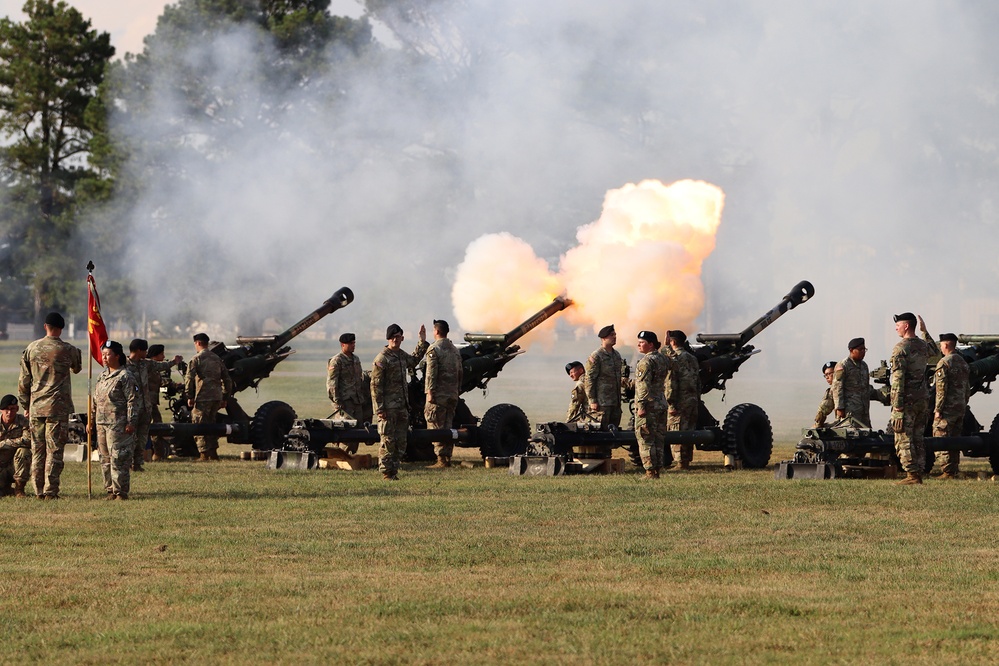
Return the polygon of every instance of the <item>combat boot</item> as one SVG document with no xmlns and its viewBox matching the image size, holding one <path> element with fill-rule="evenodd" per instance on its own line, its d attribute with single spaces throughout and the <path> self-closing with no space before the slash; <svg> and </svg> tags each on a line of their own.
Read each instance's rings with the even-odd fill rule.
<svg viewBox="0 0 999 666">
<path fill-rule="evenodd" d="M 958 475 L 950 473 L 951 472 L 945 472 L 938 477 L 938 478 L 942 480 L 951 480 L 959 478 Z"/>
<path fill-rule="evenodd" d="M 199 458 L 196 459 L 197 462 L 205 462 L 210 461 L 210 459 L 209 454 L 205 453 L 200 453 Z"/>
<path fill-rule="evenodd" d="M 689 470 L 690 468 L 690 463 L 686 461 L 681 461 L 679 464 L 679 469 L 682 470 Z"/>
<path fill-rule="evenodd" d="M 208 459 L 212 461 L 219 461 L 220 459 L 217 453 L 217 451 L 214 451 L 209 454 L 208 455 Z"/>
<path fill-rule="evenodd" d="M 437 461 L 433 464 L 428 466 L 428 469 L 441 469 L 450 467 L 450 458 L 445 456 L 437 456 Z"/>
<path fill-rule="evenodd" d="M 657 470 L 649 469 L 647 470 L 646 470 L 643 478 L 648 479 L 654 479 L 659 478 L 656 471 Z"/>
<path fill-rule="evenodd" d="M 14 486 L 13 493 L 15 497 L 20 498 L 24 498 L 27 496 L 25 492 L 25 481 L 15 481 Z"/>
<path fill-rule="evenodd" d="M 895 485 L 922 485 L 922 479 L 920 475 L 912 472 L 908 472 L 906 478 L 903 479 L 895 483 Z"/>
<path fill-rule="evenodd" d="M 398 477 L 397 472 L 393 471 L 387 471 L 383 473 L 383 480 L 398 481 Z"/>
</svg>

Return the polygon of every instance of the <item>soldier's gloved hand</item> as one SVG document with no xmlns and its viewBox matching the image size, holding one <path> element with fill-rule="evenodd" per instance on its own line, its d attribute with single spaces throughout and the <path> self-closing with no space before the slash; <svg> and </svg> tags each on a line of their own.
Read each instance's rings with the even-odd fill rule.
<svg viewBox="0 0 999 666">
<path fill-rule="evenodd" d="M 904 419 L 902 414 L 897 412 L 892 412 L 892 416 L 890 422 L 893 432 L 898 433 L 904 432 Z"/>
</svg>

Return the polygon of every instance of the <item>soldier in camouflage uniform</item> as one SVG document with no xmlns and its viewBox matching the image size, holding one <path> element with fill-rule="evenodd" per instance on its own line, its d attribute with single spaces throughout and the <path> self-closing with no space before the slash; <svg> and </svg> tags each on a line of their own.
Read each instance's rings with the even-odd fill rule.
<svg viewBox="0 0 999 666">
<path fill-rule="evenodd" d="M 9 394 L 0 399 L 0 496 L 12 493 L 19 498 L 27 497 L 24 490 L 30 476 L 31 452 L 31 443 L 30 426 L 27 418 L 18 413 L 18 399 L 14 396 Z M 13 491 L 9 488 L 13 480 L 14 486 Z"/>
<path fill-rule="evenodd" d="M 132 459 L 132 471 L 144 471 L 143 467 L 145 450 L 152 416 L 151 406 L 146 388 L 150 382 L 150 368 L 145 362 L 148 349 L 148 341 L 141 339 L 133 339 L 130 344 L 126 366 L 126 370 L 132 373 L 136 384 L 140 389 L 138 403 L 138 410 L 139 414 L 134 437 L 135 449 Z"/>
<path fill-rule="evenodd" d="M 450 325 L 444 320 L 433 320 L 434 340 L 426 352 L 425 386 L 426 398 L 424 414 L 428 429 L 449 429 L 453 427 L 453 421 L 463 379 L 463 365 L 461 354 L 448 337 Z M 442 443 L 435 442 L 434 446 L 437 459 L 429 468 L 450 468 L 453 451 L 453 442 Z"/>
<path fill-rule="evenodd" d="M 134 440 L 138 427 L 143 399 L 143 391 L 135 379 L 135 374 L 126 368 L 127 361 L 120 343 L 108 340 L 101 348 L 105 369 L 97 379 L 94 395 L 97 442 L 108 500 L 127 500 L 130 492 L 130 469 L 136 448 Z"/>
<path fill-rule="evenodd" d="M 224 408 L 233 388 L 228 371 L 220 357 L 208 349 L 209 339 L 206 334 L 200 333 L 193 336 L 196 354 L 189 363 L 185 386 L 185 391 L 188 397 L 188 404 L 191 409 L 192 423 L 214 423 L 219 410 Z M 218 461 L 218 436 L 195 436 L 199 452 L 199 461 Z"/>
<path fill-rule="evenodd" d="M 667 334 L 669 354 L 671 361 L 666 382 L 666 397 L 669 407 L 667 422 L 667 431 L 688 431 L 696 429 L 700 399 L 699 361 L 689 350 L 685 333 L 678 330 L 669 330 Z M 694 444 L 687 444 L 672 445 L 672 457 L 679 460 L 680 469 L 689 469 L 692 461 Z"/>
<path fill-rule="evenodd" d="M 165 347 L 160 344 L 149 345 L 147 356 L 151 366 L 147 388 L 151 415 L 151 423 L 163 423 L 159 407 L 161 387 L 166 386 L 175 388 L 178 392 L 183 390 L 183 385 L 171 381 L 171 367 L 182 364 L 183 356 L 177 355 L 170 361 L 165 361 Z M 161 436 L 151 436 L 152 446 L 152 462 L 166 460 L 166 440 Z"/>
<path fill-rule="evenodd" d="M 404 339 L 403 330 L 396 323 L 387 327 L 386 338 L 389 344 L 375 357 L 371 378 L 371 392 L 373 407 L 378 417 L 378 431 L 380 436 L 379 467 L 385 480 L 397 480 L 399 465 L 406 452 L 409 421 L 409 396 L 408 386 L 409 376 L 428 349 L 425 326 L 421 326 L 419 333 L 420 341 L 413 355 L 407 353 L 400 348 Z"/>
<path fill-rule="evenodd" d="M 565 370 L 570 378 L 574 383 L 570 396 L 570 403 L 566 417 L 566 423 L 574 423 L 588 420 L 588 402 L 585 390 L 585 384 L 582 378 L 585 373 L 585 369 L 582 363 L 578 361 L 574 361 L 565 365 Z"/>
<path fill-rule="evenodd" d="M 864 360 L 867 350 L 864 338 L 854 338 L 848 344 L 849 356 L 835 366 L 832 388 L 835 412 L 838 419 L 850 418 L 865 428 L 871 428 L 870 401 L 875 400 L 888 405 L 888 399 L 870 384 L 870 375 L 868 366 Z"/>
<path fill-rule="evenodd" d="M 585 378 L 585 391 L 590 403 L 591 417 L 599 422 L 602 428 L 612 425 L 619 428 L 622 415 L 621 402 L 621 394 L 624 363 L 622 357 L 614 348 L 616 344 L 616 333 L 613 325 L 603 327 L 598 333 L 602 345 L 589 356 L 586 367 Z"/>
<path fill-rule="evenodd" d="M 75 411 L 71 391 L 71 374 L 79 373 L 82 368 L 82 356 L 80 350 L 62 341 L 59 337 L 65 325 L 64 317 L 54 312 L 46 316 L 44 323 L 47 337 L 31 342 L 22 354 L 18 389 L 20 406 L 29 415 L 32 441 L 32 459 L 31 472 L 36 496 L 40 499 L 55 499 L 59 498 L 60 476 L 64 466 L 63 455 L 68 433 L 69 415 Z"/>
<path fill-rule="evenodd" d="M 927 363 L 930 351 L 926 343 L 915 336 L 916 316 L 909 312 L 894 316 L 896 331 L 902 339 L 893 349 L 889 363 L 891 371 L 891 427 L 895 434 L 896 453 L 907 476 L 897 484 L 902 485 L 921 484 L 925 458 L 924 431 L 927 417 L 928 399 L 926 376 Z"/>
<path fill-rule="evenodd" d="M 932 431 L 933 437 L 956 437 L 962 434 L 965 413 L 970 395 L 969 375 L 970 371 L 969 365 L 962 355 L 956 352 L 957 337 L 953 332 L 940 335 L 939 351 L 943 356 L 936 365 L 934 372 L 935 396 Z M 935 455 L 943 473 L 940 478 L 945 479 L 957 478 L 959 474 L 960 451 L 940 451 Z"/>
<path fill-rule="evenodd" d="M 824 425 L 827 417 L 834 411 L 834 401 L 831 387 L 833 383 L 834 375 L 834 371 L 837 364 L 835 361 L 829 361 L 822 366 L 822 373 L 829 386 L 825 391 L 824 396 L 819 405 L 815 418 L 814 426 L 819 427 Z"/>
<path fill-rule="evenodd" d="M 656 348 L 658 344 L 658 336 L 652 331 L 641 331 L 638 335 L 637 349 L 644 356 L 638 361 L 634 383 L 635 391 L 635 431 L 642 463 L 646 471 L 646 478 L 660 478 L 660 473 L 665 464 L 665 441 L 667 404 L 664 391 L 667 373 L 667 360 Z"/>
<path fill-rule="evenodd" d="M 354 353 L 356 345 L 356 337 L 354 333 L 345 333 L 338 337 L 342 350 L 328 361 L 327 391 L 333 407 L 333 418 L 357 420 L 361 424 L 364 411 L 364 379 L 360 360 Z"/>
</svg>

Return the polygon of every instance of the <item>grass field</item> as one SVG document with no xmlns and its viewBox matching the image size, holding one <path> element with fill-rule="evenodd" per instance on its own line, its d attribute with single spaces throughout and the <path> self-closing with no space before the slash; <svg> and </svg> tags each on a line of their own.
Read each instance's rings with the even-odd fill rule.
<svg viewBox="0 0 999 666">
<path fill-rule="evenodd" d="M 718 453 L 697 453 L 692 473 L 671 472 L 658 482 L 643 481 L 630 467 L 624 475 L 527 479 L 480 467 L 435 471 L 405 465 L 399 483 L 384 482 L 374 471 L 283 472 L 235 459 L 240 447 L 224 445 L 222 463 L 165 462 L 133 476 L 132 502 L 87 501 L 86 465 L 67 464 L 60 503 L 4 498 L 0 537 L 0 663 L 615 663 L 996 663 L 999 658 L 999 489 L 991 480 L 931 481 L 920 487 L 897 487 L 886 481 L 775 481 L 770 470 L 723 472 Z M 302 411 L 325 410 L 318 349 L 291 359 L 257 399 L 286 399 Z M 19 347 L 0 347 L 0 381 L 9 386 Z M 773 460 L 789 457 L 794 441 L 781 440 Z M 985 460 L 963 465 L 968 472 L 987 470 Z M 95 469 L 95 498 L 102 495 Z"/>
</svg>

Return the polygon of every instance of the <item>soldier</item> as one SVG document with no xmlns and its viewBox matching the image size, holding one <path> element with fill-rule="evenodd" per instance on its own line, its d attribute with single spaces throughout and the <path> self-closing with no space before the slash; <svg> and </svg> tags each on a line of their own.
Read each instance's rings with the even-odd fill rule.
<svg viewBox="0 0 999 666">
<path fill-rule="evenodd" d="M 696 357 L 690 352 L 685 333 L 679 330 L 669 330 L 667 336 L 672 361 L 667 375 L 666 398 L 669 407 L 667 426 L 667 431 L 688 431 L 696 429 L 697 425 L 700 396 L 699 363 Z M 692 443 L 671 445 L 673 458 L 678 459 L 680 469 L 685 470 L 690 468 L 694 447 Z"/>
<path fill-rule="evenodd" d="M 151 364 L 151 371 L 149 375 L 148 393 L 151 415 L 151 423 L 162 423 L 162 416 L 159 409 L 160 399 L 160 387 L 165 386 L 173 388 L 178 392 L 183 390 L 183 385 L 171 381 L 171 367 L 180 365 L 183 361 L 182 356 L 177 355 L 170 361 L 165 361 L 165 347 L 160 344 L 149 345 L 147 357 Z M 152 462 L 166 460 L 166 440 L 161 436 L 152 436 Z"/>
<path fill-rule="evenodd" d="M 137 338 L 131 341 L 129 347 L 129 354 L 125 368 L 132 373 L 136 384 L 140 389 L 137 403 L 138 415 L 138 420 L 134 437 L 135 449 L 132 459 L 132 471 L 143 472 L 144 455 L 152 416 L 149 398 L 146 388 L 150 381 L 150 368 L 145 362 L 149 344 L 146 340 Z"/>
<path fill-rule="evenodd" d="M 434 339 L 426 353 L 425 388 L 426 393 L 425 416 L 428 429 L 451 429 L 463 379 L 463 362 L 460 353 L 448 337 L 450 325 L 444 320 L 433 320 Z M 434 443 L 437 460 L 430 468 L 449 468 L 453 451 L 453 443 Z"/>
<path fill-rule="evenodd" d="M 196 354 L 189 363 L 185 386 L 193 424 L 214 423 L 219 410 L 225 407 L 227 399 L 231 395 L 233 386 L 227 369 L 219 356 L 208 349 L 209 339 L 205 333 L 198 333 L 193 338 Z M 218 461 L 218 436 L 197 436 L 195 438 L 199 452 L 199 461 Z"/>
<path fill-rule="evenodd" d="M 637 349 L 643 356 L 636 365 L 635 388 L 635 433 L 646 478 L 658 479 L 665 463 L 664 442 L 666 427 L 665 421 L 667 406 L 664 392 L 667 373 L 667 360 L 656 348 L 658 336 L 653 331 L 641 331 L 638 335 Z"/>
<path fill-rule="evenodd" d="M 14 484 L 12 494 L 20 498 L 26 497 L 24 490 L 30 476 L 31 452 L 31 437 L 28 419 L 18 413 L 18 399 L 14 396 L 9 394 L 0 399 L 0 496 L 10 493 L 11 480 Z"/>
<path fill-rule="evenodd" d="M 868 367 L 864 359 L 867 351 L 864 338 L 853 338 L 848 344 L 849 356 L 835 366 L 833 379 L 832 390 L 835 411 L 837 419 L 850 418 L 862 427 L 871 428 L 870 401 L 875 400 L 888 405 L 887 398 L 870 384 L 870 375 Z"/>
<path fill-rule="evenodd" d="M 814 427 L 820 427 L 824 425 L 827 417 L 834 411 L 834 400 L 832 392 L 832 386 L 834 378 L 834 373 L 837 363 L 834 361 L 829 361 L 822 366 L 822 373 L 829 386 L 825 391 L 824 396 L 819 405 L 815 418 Z"/>
<path fill-rule="evenodd" d="M 401 349 L 404 337 L 402 328 L 395 323 L 387 327 L 386 338 L 389 344 L 375 357 L 371 378 L 371 392 L 373 407 L 378 417 L 378 431 L 380 436 L 379 467 L 385 480 L 397 480 L 399 464 L 406 453 L 409 419 L 409 398 L 408 384 L 409 376 L 428 349 L 425 326 L 421 326 L 419 333 L 420 341 L 412 356 Z"/>
<path fill-rule="evenodd" d="M 924 431 L 927 414 L 927 394 L 926 371 L 930 351 L 926 343 L 915 336 L 916 316 L 907 312 L 894 316 L 896 332 L 902 339 L 893 349 L 889 363 L 891 371 L 891 427 L 895 434 L 896 453 L 907 475 L 898 485 L 908 485 L 921 484 L 925 460 Z"/>
<path fill-rule="evenodd" d="M 22 354 L 18 389 L 20 406 L 29 415 L 32 441 L 32 459 L 31 472 L 36 496 L 40 499 L 59 499 L 60 474 L 64 466 L 63 455 L 68 433 L 69 415 L 75 411 L 72 398 L 70 373 L 79 373 L 82 368 L 82 356 L 79 349 L 59 339 L 66 322 L 59 313 L 53 312 L 47 315 L 44 321 L 46 336 L 29 344 Z"/>
<path fill-rule="evenodd" d="M 567 412 L 566 419 L 566 423 L 574 423 L 587 420 L 588 416 L 588 403 L 585 390 L 585 382 L 581 379 L 585 373 L 585 369 L 582 363 L 578 361 L 574 361 L 566 364 L 565 369 L 570 379 L 575 383 L 570 395 L 570 404 Z"/>
<path fill-rule="evenodd" d="M 956 352 L 957 336 L 952 333 L 946 333 L 939 336 L 939 350 L 943 356 L 936 365 L 934 373 L 935 391 L 935 401 L 932 430 L 933 437 L 956 437 L 962 434 L 964 418 L 970 393 L 969 378 L 970 368 L 964 357 Z M 959 476 L 960 451 L 939 451 L 936 456 L 942 471 L 941 479 L 953 479 Z"/>
<path fill-rule="evenodd" d="M 136 449 L 134 438 L 138 429 L 144 393 L 135 379 L 135 374 L 126 368 L 127 361 L 120 343 L 108 340 L 101 348 L 105 369 L 97 379 L 94 396 L 96 416 L 96 433 L 107 500 L 127 500 L 130 492 L 130 469 Z"/>
<path fill-rule="evenodd" d="M 356 343 L 356 337 L 354 333 L 345 333 L 338 337 L 342 350 L 328 361 L 328 372 L 327 385 L 328 395 L 333 407 L 333 418 L 350 419 L 361 422 L 364 410 L 363 375 L 360 359 L 354 354 Z"/>
<path fill-rule="evenodd" d="M 599 421 L 602 428 L 612 425 L 619 428 L 622 415 L 621 401 L 622 376 L 624 364 L 622 357 L 614 348 L 616 344 L 616 333 L 613 325 L 604 326 L 598 333 L 602 345 L 588 357 L 585 375 L 585 391 L 590 403 L 590 409 L 593 419 Z"/>
</svg>

